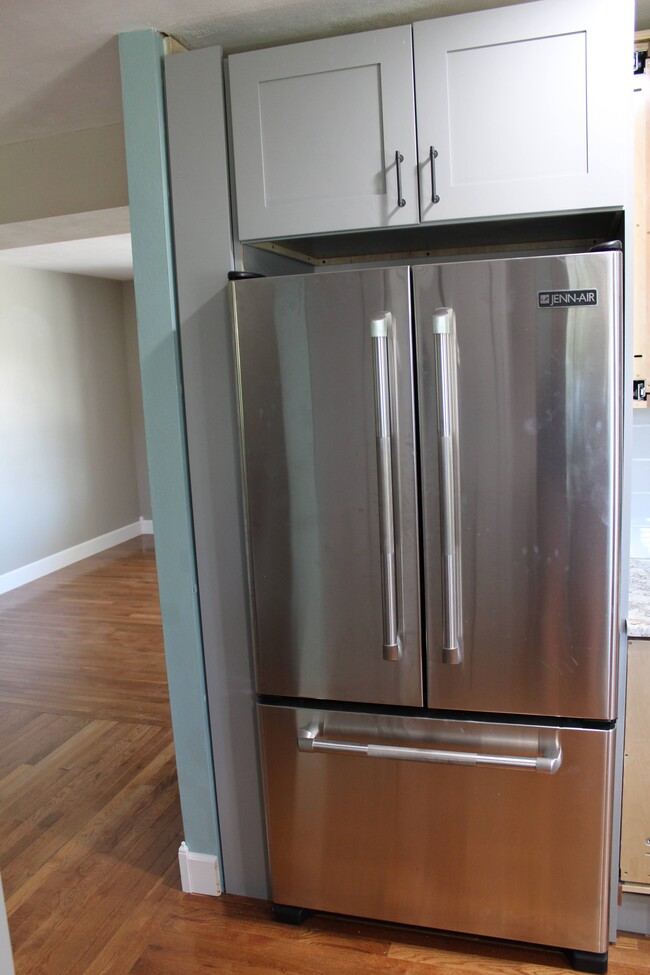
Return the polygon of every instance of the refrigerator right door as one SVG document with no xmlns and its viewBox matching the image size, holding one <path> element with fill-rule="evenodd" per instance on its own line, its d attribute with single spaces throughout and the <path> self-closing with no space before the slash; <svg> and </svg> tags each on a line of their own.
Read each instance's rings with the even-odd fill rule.
<svg viewBox="0 0 650 975">
<path fill-rule="evenodd" d="M 608 720 L 614 719 L 618 600 L 621 359 L 621 253 L 607 252 L 562 256 L 522 258 L 421 266 L 413 269 L 422 468 L 428 707 L 471 711 Z"/>
</svg>

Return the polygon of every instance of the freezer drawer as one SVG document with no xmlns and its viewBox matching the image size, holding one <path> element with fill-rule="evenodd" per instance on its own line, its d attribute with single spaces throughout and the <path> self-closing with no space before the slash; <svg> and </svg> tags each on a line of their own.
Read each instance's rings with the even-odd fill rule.
<svg viewBox="0 0 650 975">
<path fill-rule="evenodd" d="M 611 775 L 614 731 L 393 717 L 262 705 L 259 709 L 263 746 L 267 822 L 273 897 L 275 903 L 594 952 L 607 951 Z"/>
</svg>

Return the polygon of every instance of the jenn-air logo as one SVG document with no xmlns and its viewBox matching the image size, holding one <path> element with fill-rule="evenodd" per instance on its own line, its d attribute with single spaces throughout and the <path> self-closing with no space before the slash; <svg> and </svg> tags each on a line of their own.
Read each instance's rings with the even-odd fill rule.
<svg viewBox="0 0 650 975">
<path fill-rule="evenodd" d="M 598 293 L 596 289 L 583 289 L 579 290 L 571 290 L 543 291 L 538 293 L 538 306 L 541 308 L 550 308 L 580 306 L 593 306 L 598 304 Z"/>
</svg>

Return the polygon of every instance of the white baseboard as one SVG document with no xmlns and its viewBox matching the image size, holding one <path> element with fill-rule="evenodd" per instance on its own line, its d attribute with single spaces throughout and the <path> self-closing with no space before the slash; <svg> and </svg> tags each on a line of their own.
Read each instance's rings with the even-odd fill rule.
<svg viewBox="0 0 650 975">
<path fill-rule="evenodd" d="M 182 889 L 185 893 L 189 893 L 218 896 L 222 893 L 222 887 L 219 872 L 218 860 L 216 856 L 191 852 L 184 841 L 180 845 L 178 854 Z"/>
<path fill-rule="evenodd" d="M 0 594 L 8 592 L 58 570 L 143 534 L 153 533 L 152 522 L 141 519 L 139 521 L 86 541 L 19 568 L 0 575 Z"/>
</svg>

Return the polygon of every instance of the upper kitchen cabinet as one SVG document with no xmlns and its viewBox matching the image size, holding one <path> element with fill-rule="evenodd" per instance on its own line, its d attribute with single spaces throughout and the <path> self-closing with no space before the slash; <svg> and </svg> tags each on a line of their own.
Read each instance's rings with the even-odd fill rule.
<svg viewBox="0 0 650 975">
<path fill-rule="evenodd" d="M 421 221 L 444 221 L 624 205 L 625 142 L 625 106 L 629 81 L 630 4 L 612 5 L 610 0 L 542 0 L 414 24 L 414 47 L 421 213 Z"/>
<path fill-rule="evenodd" d="M 624 207 L 628 164 L 629 69 L 633 9 L 629 0 L 536 0 L 504 7 L 424 21 L 413 25 L 325 39 L 235 55 L 229 58 L 232 128 L 239 237 L 243 240 L 265 240 L 400 226 Z"/>
<path fill-rule="evenodd" d="M 239 54 L 229 57 L 232 133 L 239 237 L 242 241 L 418 223 L 419 218 L 416 156 L 411 27 L 404 26 Z"/>
</svg>

